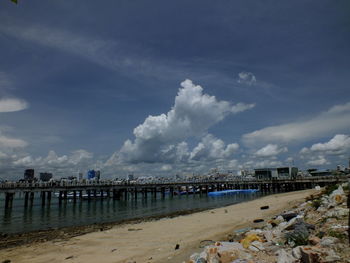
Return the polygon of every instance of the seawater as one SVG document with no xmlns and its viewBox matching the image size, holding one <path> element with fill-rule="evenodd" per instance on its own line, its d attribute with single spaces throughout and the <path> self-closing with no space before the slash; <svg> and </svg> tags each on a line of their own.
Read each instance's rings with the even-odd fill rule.
<svg viewBox="0 0 350 263">
<path fill-rule="evenodd" d="M 94 200 L 79 200 L 75 203 L 71 200 L 64 201 L 60 204 L 54 195 L 50 203 L 42 207 L 40 198 L 35 198 L 32 206 L 25 207 L 23 196 L 16 195 L 11 209 L 4 209 L 4 196 L 0 196 L 0 233 L 21 233 L 39 230 L 45 230 L 53 228 L 57 228 L 86 225 L 97 223 L 117 222 L 139 218 L 145 218 L 151 216 L 159 216 L 182 211 L 197 209 L 207 209 L 216 208 L 251 200 L 259 198 L 266 194 L 259 192 L 253 193 L 239 193 L 227 195 L 211 197 L 204 194 L 173 196 L 173 197 L 166 195 L 163 199 L 160 194 L 155 197 L 148 196 L 147 200 L 139 196 L 136 200 L 130 197 L 128 200 L 98 199 Z"/>
</svg>

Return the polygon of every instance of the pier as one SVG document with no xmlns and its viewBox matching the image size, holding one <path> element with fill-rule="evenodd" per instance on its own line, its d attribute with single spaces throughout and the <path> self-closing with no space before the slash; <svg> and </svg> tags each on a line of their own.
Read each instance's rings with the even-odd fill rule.
<svg viewBox="0 0 350 263">
<path fill-rule="evenodd" d="M 138 184 L 123 183 L 121 184 L 114 181 L 94 181 L 78 182 L 74 181 L 66 182 L 6 182 L 0 184 L 0 195 L 5 194 L 5 209 L 10 209 L 13 205 L 13 199 L 16 194 L 23 194 L 25 207 L 33 205 L 34 196 L 40 197 L 42 206 L 50 205 L 51 199 L 57 196 L 59 203 L 72 199 L 73 203 L 85 199 L 89 201 L 98 199 L 111 198 L 115 200 L 127 199 L 131 198 L 136 199 L 141 198 L 145 199 L 150 198 L 156 198 L 158 193 L 163 199 L 167 193 L 171 198 L 175 195 L 182 195 L 197 194 L 202 195 L 212 191 L 230 190 L 239 189 L 258 189 L 262 192 L 269 192 L 274 193 L 310 189 L 318 185 L 322 187 L 328 185 L 346 182 L 350 176 L 349 174 L 344 176 L 314 177 L 308 177 L 293 179 L 261 180 L 211 181 L 195 181 L 173 182 Z"/>
</svg>

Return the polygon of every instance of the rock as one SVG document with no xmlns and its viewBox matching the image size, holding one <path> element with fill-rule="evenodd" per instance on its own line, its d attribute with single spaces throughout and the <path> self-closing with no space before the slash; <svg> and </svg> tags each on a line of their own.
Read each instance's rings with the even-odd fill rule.
<svg viewBox="0 0 350 263">
<path fill-rule="evenodd" d="M 247 232 L 247 231 L 251 230 L 251 227 L 246 227 L 248 228 L 237 229 L 239 230 L 234 230 L 234 233 L 238 234 Z"/>
<path fill-rule="evenodd" d="M 280 221 L 278 222 L 283 222 L 284 220 L 284 218 L 280 215 L 274 220 Z"/>
<path fill-rule="evenodd" d="M 258 241 L 253 241 L 249 247 L 249 249 L 253 250 L 250 248 L 253 247 L 257 249 L 259 250 L 257 251 L 261 251 L 265 250 L 265 249 L 262 243 Z M 255 251 L 254 249 L 253 251 Z"/>
<path fill-rule="evenodd" d="M 330 211 L 325 214 L 325 217 L 338 217 L 347 216 L 349 213 L 349 209 L 340 207 L 335 207 L 334 209 Z"/>
<path fill-rule="evenodd" d="M 238 258 L 238 253 L 235 251 L 225 251 L 223 252 L 219 252 L 217 253 L 219 258 L 219 262 L 222 263 L 230 263 L 234 260 Z"/>
<path fill-rule="evenodd" d="M 296 261 L 294 257 L 290 254 L 285 251 L 284 249 L 281 249 L 277 251 L 278 258 L 277 259 L 277 263 L 294 263 Z"/>
<path fill-rule="evenodd" d="M 207 254 L 207 262 L 210 263 L 220 263 L 220 261 L 218 257 L 217 251 L 218 251 L 217 247 L 212 247 L 208 249 Z"/>
<path fill-rule="evenodd" d="M 292 253 L 293 257 L 297 259 L 301 259 L 301 248 L 302 247 L 298 246 L 294 248 L 293 247 Z"/>
<path fill-rule="evenodd" d="M 311 236 L 310 238 L 309 236 L 309 243 L 312 245 L 318 245 L 320 242 L 321 241 L 320 238 L 315 236 Z"/>
<path fill-rule="evenodd" d="M 323 237 L 320 242 L 320 245 L 324 247 L 329 247 L 335 244 L 338 240 L 338 239 L 334 237 L 330 237 L 326 236 L 328 237 Z"/>
<path fill-rule="evenodd" d="M 341 257 L 336 254 L 334 250 L 330 249 L 327 250 L 327 255 L 323 260 L 323 262 L 333 262 L 341 260 Z"/>
<path fill-rule="evenodd" d="M 200 241 L 200 243 L 199 248 L 203 248 L 207 246 L 215 244 L 216 243 L 212 240 L 204 240 Z"/>
<path fill-rule="evenodd" d="M 308 247 L 302 247 L 300 248 L 301 254 L 301 262 L 306 263 L 317 263 L 321 262 L 320 252 L 319 254 L 318 252 L 313 250 L 312 248 Z"/>
<path fill-rule="evenodd" d="M 242 250 L 244 249 L 241 243 L 237 242 L 221 242 L 221 246 L 219 247 L 218 248 L 218 252 L 221 252 L 227 250 Z"/>
<path fill-rule="evenodd" d="M 196 259 L 198 260 L 194 262 L 196 263 L 207 263 L 207 260 L 203 258 L 198 258 L 200 259 Z"/>
<path fill-rule="evenodd" d="M 321 207 L 318 207 L 316 211 L 320 212 L 321 213 L 328 211 L 328 209 L 323 206 L 319 206 Z"/>
<path fill-rule="evenodd" d="M 280 215 L 282 216 L 284 220 L 289 221 L 293 218 L 297 217 L 299 215 L 296 213 L 288 213 Z"/>
<path fill-rule="evenodd" d="M 248 248 L 249 250 L 255 252 L 259 252 L 260 250 L 254 246 L 250 245 Z"/>
<path fill-rule="evenodd" d="M 200 258 L 200 254 L 199 253 L 195 253 L 190 256 L 190 260 L 195 261 L 193 262 L 198 262 L 196 261 Z"/>
<path fill-rule="evenodd" d="M 309 232 L 307 226 L 307 224 L 303 222 L 296 224 L 295 223 L 294 230 L 289 232 L 285 234 L 285 238 L 286 238 L 288 243 L 292 246 L 306 245 L 308 244 Z"/>
<path fill-rule="evenodd" d="M 204 251 L 203 250 L 200 254 L 200 258 L 206 259 L 207 257 L 207 253 Z"/>
<path fill-rule="evenodd" d="M 264 234 L 264 238 L 267 239 L 265 240 L 269 242 L 273 240 L 273 233 L 270 231 L 264 231 L 263 236 Z"/>
</svg>

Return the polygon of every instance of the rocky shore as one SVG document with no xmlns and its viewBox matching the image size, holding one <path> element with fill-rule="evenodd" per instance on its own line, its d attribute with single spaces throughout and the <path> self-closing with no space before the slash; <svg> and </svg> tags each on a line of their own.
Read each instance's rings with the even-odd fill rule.
<svg viewBox="0 0 350 263">
<path fill-rule="evenodd" d="M 254 227 L 245 228 L 236 230 L 229 234 L 226 241 L 214 241 L 208 240 L 202 241 L 204 248 L 203 252 L 192 254 L 187 263 L 261 263 L 265 262 L 290 263 L 298 262 L 307 263 L 350 262 L 350 250 L 348 232 L 349 209 L 347 207 L 347 196 L 349 189 L 347 183 L 336 187 L 329 187 L 317 194 L 311 196 L 304 202 L 290 210 L 277 215 L 269 220 L 258 219 L 254 220 Z M 269 209 L 269 206 L 263 206 L 259 209 Z"/>
</svg>

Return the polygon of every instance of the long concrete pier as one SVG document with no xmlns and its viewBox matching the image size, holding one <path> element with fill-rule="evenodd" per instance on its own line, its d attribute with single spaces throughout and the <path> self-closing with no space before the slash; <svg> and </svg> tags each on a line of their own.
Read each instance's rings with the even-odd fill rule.
<svg viewBox="0 0 350 263">
<path fill-rule="evenodd" d="M 57 196 L 60 203 L 72 198 L 73 202 L 84 199 L 93 200 L 107 198 L 112 198 L 118 200 L 132 198 L 136 199 L 140 196 L 144 199 L 157 197 L 157 192 L 163 199 L 167 193 L 172 197 L 176 195 L 198 194 L 202 195 L 212 191 L 216 191 L 236 189 L 258 189 L 263 192 L 283 192 L 315 188 L 316 184 L 322 187 L 327 185 L 345 182 L 350 178 L 350 174 L 343 176 L 317 177 L 309 177 L 293 179 L 261 180 L 214 181 L 176 182 L 136 184 L 125 183 L 121 184 L 114 181 L 97 181 L 78 182 L 74 181 L 68 182 L 37 182 L 33 183 L 23 182 L 8 182 L 0 184 L 0 194 L 5 194 L 5 209 L 10 209 L 13 205 L 13 200 L 16 193 L 20 193 L 24 195 L 24 206 L 32 205 L 35 195 L 40 195 L 42 206 L 49 205 L 53 196 Z"/>
</svg>

